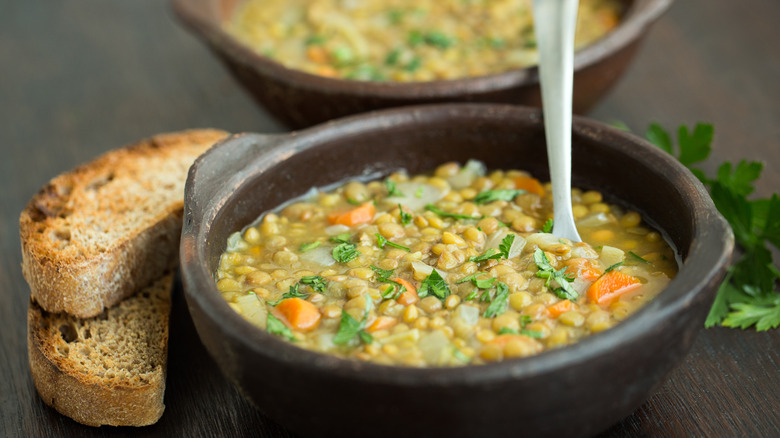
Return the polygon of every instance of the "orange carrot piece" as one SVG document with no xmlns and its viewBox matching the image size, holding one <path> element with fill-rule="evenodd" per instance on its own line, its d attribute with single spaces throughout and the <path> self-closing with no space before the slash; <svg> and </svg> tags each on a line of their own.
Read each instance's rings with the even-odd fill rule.
<svg viewBox="0 0 780 438">
<path fill-rule="evenodd" d="M 577 258 L 573 258 L 563 263 L 567 266 L 566 273 L 571 275 L 578 276 L 583 279 L 589 281 L 593 281 L 599 278 L 604 273 L 594 265 L 591 260 L 579 257 Z"/>
<path fill-rule="evenodd" d="M 310 331 L 317 327 L 321 317 L 319 310 L 314 304 L 300 298 L 295 297 L 282 300 L 275 308 L 280 313 L 281 313 L 293 329 L 304 331 Z"/>
<path fill-rule="evenodd" d="M 550 306 L 547 309 L 553 318 L 557 318 L 562 314 L 566 312 L 570 311 L 574 309 L 574 304 L 570 300 L 566 299 Z"/>
<path fill-rule="evenodd" d="M 402 285 L 406 288 L 406 292 L 402 293 L 397 299 L 397 302 L 405 306 L 408 306 L 415 303 L 419 300 L 416 289 L 410 282 L 404 279 L 400 278 L 391 278 L 391 280 L 398 283 Z"/>
<path fill-rule="evenodd" d="M 310 46 L 306 49 L 306 56 L 312 61 L 318 64 L 324 64 L 329 60 L 329 56 L 325 48 L 321 46 L 314 45 Z"/>
<path fill-rule="evenodd" d="M 389 329 L 393 327 L 397 324 L 398 320 L 395 318 L 388 316 L 378 316 L 365 330 L 370 333 L 376 332 L 376 331 Z"/>
<path fill-rule="evenodd" d="M 496 345 L 502 348 L 504 348 L 511 340 L 521 338 L 527 338 L 527 336 L 522 334 L 503 334 L 495 337 L 495 338 L 488 342 L 489 344 Z"/>
<path fill-rule="evenodd" d="M 587 294 L 590 301 L 602 305 L 607 305 L 622 295 L 635 289 L 642 286 L 638 278 L 614 270 L 608 272 L 597 279 L 587 290 Z"/>
<path fill-rule="evenodd" d="M 514 178 L 514 181 L 516 189 L 521 189 L 527 191 L 525 192 L 534 193 L 540 196 L 544 196 L 545 191 L 541 183 L 537 179 L 530 177 L 521 176 Z"/>
<path fill-rule="evenodd" d="M 335 212 L 328 215 L 328 220 L 333 224 L 339 224 L 349 226 L 353 226 L 370 222 L 373 218 L 375 214 L 375 208 L 373 202 L 367 202 L 357 207 L 346 211 Z"/>
</svg>

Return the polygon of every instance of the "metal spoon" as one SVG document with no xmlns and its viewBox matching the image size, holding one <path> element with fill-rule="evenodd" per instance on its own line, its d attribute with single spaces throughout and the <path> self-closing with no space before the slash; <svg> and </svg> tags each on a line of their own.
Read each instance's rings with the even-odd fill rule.
<svg viewBox="0 0 780 438">
<path fill-rule="evenodd" d="M 542 94 L 549 167 L 553 192 L 554 218 L 553 235 L 577 242 L 581 241 L 574 222 L 571 199 L 571 146 L 573 67 L 574 38 L 579 0 L 533 0 L 534 23 L 539 55 L 539 71 Z"/>
</svg>

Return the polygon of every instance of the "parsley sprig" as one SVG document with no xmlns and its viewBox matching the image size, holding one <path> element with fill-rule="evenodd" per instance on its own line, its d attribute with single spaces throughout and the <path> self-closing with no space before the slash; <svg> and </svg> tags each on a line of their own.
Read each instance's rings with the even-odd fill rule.
<svg viewBox="0 0 780 438">
<path fill-rule="evenodd" d="M 445 280 L 441 276 L 437 270 L 433 269 L 430 275 L 423 280 L 417 291 L 418 297 L 423 298 L 431 294 L 444 301 L 451 293 L 451 292 Z"/>
<path fill-rule="evenodd" d="M 753 184 L 761 175 L 763 163 L 741 160 L 736 166 L 727 161 L 720 165 L 714 178 L 709 177 L 695 165 L 709 157 L 714 131 L 712 125 L 698 123 L 691 132 L 685 125 L 678 128 L 677 135 L 677 148 L 675 148 L 670 134 L 658 124 L 651 124 L 646 134 L 647 139 L 675 157 L 691 171 L 708 188 L 715 205 L 732 227 L 736 240 L 742 251 L 741 256 L 729 269 L 725 279 L 718 291 L 713 305 L 705 322 L 706 328 L 720 324 L 727 327 L 747 328 L 755 325 L 757 332 L 780 326 L 780 292 L 775 289 L 780 272 L 774 265 L 769 244 L 780 250 L 780 198 L 776 192 L 770 198 L 748 199 L 754 190 Z"/>
<path fill-rule="evenodd" d="M 570 283 L 574 278 L 565 273 L 566 267 L 556 271 L 542 249 L 538 248 L 534 251 L 533 258 L 538 270 L 535 276 L 546 279 L 545 285 L 555 293 L 560 299 L 568 299 L 573 301 L 577 299 L 579 295 Z M 552 287 L 551 281 L 555 281 L 558 285 L 557 289 Z"/>
</svg>

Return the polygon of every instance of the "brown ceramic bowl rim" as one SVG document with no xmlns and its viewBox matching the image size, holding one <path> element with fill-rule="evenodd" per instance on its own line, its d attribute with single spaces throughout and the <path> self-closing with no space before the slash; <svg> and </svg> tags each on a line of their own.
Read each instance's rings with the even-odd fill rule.
<svg viewBox="0 0 780 438">
<path fill-rule="evenodd" d="M 185 0 L 171 0 L 175 12 L 183 22 L 209 43 L 220 48 L 234 61 L 250 67 L 263 75 L 299 88 L 317 90 L 335 95 L 350 94 L 397 99 L 420 98 L 449 98 L 463 94 L 464 89 L 474 93 L 486 93 L 538 82 L 538 69 L 534 66 L 481 76 L 448 80 L 438 80 L 422 82 L 393 82 L 361 81 L 324 77 L 289 68 L 270 58 L 260 54 L 238 41 L 221 27 L 205 17 L 203 11 L 199 11 L 192 1 Z M 601 61 L 640 37 L 652 23 L 668 9 L 673 0 L 634 0 L 616 28 L 601 39 L 579 50 L 574 57 L 574 70 L 578 71 Z"/>
<path fill-rule="evenodd" d="M 498 104 L 441 104 L 391 109 L 345 118 L 296 132 L 268 135 L 247 133 L 234 135 L 216 145 L 197 160 L 191 169 L 185 192 L 185 218 L 180 255 L 187 299 L 195 300 L 206 316 L 221 325 L 228 336 L 243 344 L 256 355 L 321 374 L 367 382 L 397 385 L 464 385 L 499 384 L 505 379 L 519 380 L 582 363 L 663 328 L 663 322 L 668 316 L 683 312 L 705 292 L 707 285 L 728 262 L 733 246 L 733 235 L 727 223 L 718 212 L 702 184 L 683 166 L 672 157 L 644 140 L 629 133 L 586 118 L 573 117 L 573 136 L 599 138 L 601 144 L 610 145 L 617 151 L 621 143 L 631 147 L 620 147 L 621 152 L 632 159 L 655 162 L 654 166 L 664 168 L 664 175 L 684 185 L 693 218 L 691 246 L 682 252 L 688 254 L 678 274 L 657 297 L 616 327 L 590 336 L 572 345 L 533 356 L 496 363 L 448 368 L 410 368 L 344 359 L 299 348 L 251 324 L 229 307 L 218 291 L 206 261 L 211 225 L 219 210 L 228 204 L 227 197 L 250 175 L 239 172 L 227 180 L 224 187 L 201 187 L 209 196 L 220 193 L 224 198 L 203 199 L 205 194 L 194 195 L 193 183 L 206 162 L 216 166 L 243 145 L 258 142 L 265 148 L 244 167 L 253 172 L 278 163 L 286 158 L 331 141 L 392 126 L 413 126 L 462 116 L 495 120 L 496 112 L 507 118 L 535 119 L 541 123 L 541 112 L 535 109 Z"/>
</svg>

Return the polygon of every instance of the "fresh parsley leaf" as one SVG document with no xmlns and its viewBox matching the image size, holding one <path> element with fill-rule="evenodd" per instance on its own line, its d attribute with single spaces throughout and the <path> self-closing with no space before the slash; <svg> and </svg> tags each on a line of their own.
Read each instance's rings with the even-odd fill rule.
<svg viewBox="0 0 780 438">
<path fill-rule="evenodd" d="M 498 282 L 496 294 L 483 314 L 483 317 L 488 318 L 494 317 L 503 313 L 506 311 L 509 297 L 509 288 L 504 282 Z"/>
<path fill-rule="evenodd" d="M 604 273 L 607 273 L 617 268 L 623 264 L 625 262 L 621 261 L 610 266 L 604 270 Z"/>
<path fill-rule="evenodd" d="M 528 315 L 522 315 L 520 319 L 520 324 L 522 329 L 523 328 L 525 327 L 533 321 L 532 317 Z"/>
<path fill-rule="evenodd" d="M 350 243 L 351 238 L 351 234 L 347 232 L 345 232 L 331 237 L 330 240 L 337 243 Z"/>
<path fill-rule="evenodd" d="M 576 300 L 579 295 L 570 283 L 574 278 L 568 275 L 567 276 L 565 267 L 556 271 L 543 251 L 539 247 L 534 252 L 533 257 L 538 269 L 536 276 L 547 279 L 545 285 L 555 293 L 559 298 L 563 299 Z M 559 288 L 553 288 L 551 282 L 554 281 L 558 284 Z"/>
<path fill-rule="evenodd" d="M 503 327 L 499 330 L 498 335 L 508 334 L 512 334 L 517 335 L 521 333 L 518 330 L 509 328 L 507 327 Z"/>
<path fill-rule="evenodd" d="M 361 253 L 356 249 L 357 245 L 350 243 L 341 243 L 335 247 L 332 251 L 332 255 L 334 259 L 338 262 L 342 263 L 346 263 L 357 258 Z"/>
<path fill-rule="evenodd" d="M 415 192 L 415 197 L 419 199 L 420 198 L 422 198 L 423 194 L 423 186 L 419 186 Z"/>
<path fill-rule="evenodd" d="M 398 204 L 399 210 L 399 217 L 401 222 L 404 226 L 408 225 L 412 222 L 413 216 L 409 213 L 405 211 L 401 205 L 402 204 Z"/>
<path fill-rule="evenodd" d="M 354 338 L 363 327 L 361 323 L 344 310 L 342 310 L 340 324 L 337 332 L 333 340 L 334 344 L 341 345 L 346 344 Z"/>
<path fill-rule="evenodd" d="M 461 362 L 462 362 L 466 363 L 470 361 L 470 358 L 460 351 L 457 347 L 453 346 L 452 347 L 452 351 L 453 357 Z"/>
<path fill-rule="evenodd" d="M 277 335 L 287 339 L 294 342 L 296 339 L 292 332 L 285 324 L 271 314 L 271 313 L 267 313 L 267 324 L 266 329 L 269 333 Z"/>
<path fill-rule="evenodd" d="M 493 248 L 490 248 L 484 253 L 478 256 L 470 257 L 468 261 L 477 262 L 477 263 L 491 259 L 495 259 L 497 260 L 501 258 L 503 254 L 497 251 Z"/>
<path fill-rule="evenodd" d="M 754 182 L 758 180 L 763 169 L 762 163 L 742 160 L 736 166 L 728 162 L 720 164 L 714 180 L 709 178 L 700 170 L 691 166 L 706 159 L 710 152 L 713 130 L 711 125 L 697 124 L 692 133 L 683 125 L 678 130 L 679 153 L 675 154 L 670 136 L 659 125 L 652 125 L 646 136 L 664 150 L 675 156 L 695 174 L 708 188 L 713 201 L 720 212 L 729 223 L 734 233 L 737 243 L 741 248 L 741 257 L 728 269 L 726 277 L 721 285 L 705 322 L 706 328 L 719 324 L 730 327 L 746 328 L 754 325 L 758 331 L 780 326 L 780 292 L 775 290 L 780 273 L 774 265 L 768 243 L 780 249 L 780 200 L 776 192 L 768 199 L 747 200 L 747 196 L 754 192 Z"/>
<path fill-rule="evenodd" d="M 474 290 L 468 294 L 464 299 L 464 301 L 470 301 L 477 297 L 478 293 L 478 290 Z"/>
<path fill-rule="evenodd" d="M 529 337 L 537 339 L 541 339 L 544 338 L 544 333 L 540 331 L 531 330 L 527 330 L 525 329 L 520 331 L 520 334 L 525 335 Z"/>
<path fill-rule="evenodd" d="M 363 343 L 368 344 L 372 343 L 373 341 L 373 336 L 369 333 L 364 330 L 359 330 L 357 334 L 359 338 Z"/>
<path fill-rule="evenodd" d="M 403 250 L 409 252 L 411 252 L 410 248 L 390 241 L 385 238 L 379 233 L 375 233 L 376 238 L 377 240 L 377 244 L 380 248 L 384 248 L 386 245 L 395 248 Z"/>
<path fill-rule="evenodd" d="M 499 249 L 501 254 L 503 258 L 508 259 L 509 257 L 509 253 L 516 236 L 513 234 L 508 234 L 502 241 L 499 245 Z"/>
<path fill-rule="evenodd" d="M 398 190 L 397 186 L 395 182 L 389 179 L 386 179 L 385 182 L 386 187 L 388 191 L 388 196 L 394 196 L 403 197 L 406 195 L 399 190 Z"/>
<path fill-rule="evenodd" d="M 551 271 L 555 271 L 551 264 L 544 251 L 539 248 L 537 248 L 534 253 L 533 256 L 534 261 L 540 271 L 544 271 L 548 272 Z"/>
<path fill-rule="evenodd" d="M 541 230 L 542 233 L 551 233 L 554 225 L 553 219 L 547 219 L 547 220 L 544 224 Z"/>
<path fill-rule="evenodd" d="M 320 246 L 322 242 L 320 241 L 312 241 L 314 242 L 302 243 L 299 248 L 299 251 L 303 253 L 318 247 Z"/>
<path fill-rule="evenodd" d="M 646 264 L 652 264 L 651 262 L 645 259 L 632 251 L 629 251 L 628 254 L 631 258 L 639 262 Z"/>
<path fill-rule="evenodd" d="M 397 285 L 399 284 L 388 280 L 389 283 L 394 283 L 389 285 L 385 291 L 380 294 L 382 298 L 388 300 L 393 299 L 397 299 L 403 292 Z M 404 285 L 399 285 L 402 287 Z"/>
<path fill-rule="evenodd" d="M 478 218 L 468 215 L 452 213 L 447 212 L 439 208 L 432 204 L 426 204 L 425 209 L 443 217 L 448 217 L 458 219 L 478 219 Z"/>
<path fill-rule="evenodd" d="M 321 276 L 316 275 L 314 276 L 304 276 L 300 279 L 300 283 L 310 285 L 315 291 L 320 292 L 325 292 L 327 288 L 327 281 Z"/>
<path fill-rule="evenodd" d="M 456 284 L 465 283 L 463 282 L 471 281 L 479 289 L 488 289 L 492 287 L 496 281 L 496 277 L 490 277 L 483 279 L 478 278 L 479 275 L 482 275 L 482 273 L 477 273 L 464 277 L 456 282 Z"/>
<path fill-rule="evenodd" d="M 451 293 L 451 292 L 445 280 L 441 276 L 437 270 L 433 269 L 430 275 L 423 280 L 417 291 L 420 298 L 424 298 L 430 294 L 432 294 L 442 300 L 446 299 Z"/>
<path fill-rule="evenodd" d="M 484 191 L 480 193 L 474 198 L 473 202 L 479 205 L 488 203 L 500 200 L 508 202 L 514 200 L 513 199 L 520 194 L 525 193 L 525 190 L 517 189 L 516 190 L 510 189 L 505 190 L 490 190 Z"/>
<path fill-rule="evenodd" d="M 390 281 L 389 278 L 393 275 L 394 271 L 392 270 L 388 270 L 382 269 L 374 265 L 371 265 L 370 268 L 375 272 L 377 276 L 377 280 L 383 282 Z"/>
<path fill-rule="evenodd" d="M 489 290 L 485 290 L 482 294 L 479 299 L 482 302 L 486 302 L 490 303 L 492 300 L 491 291 Z"/>
<path fill-rule="evenodd" d="M 301 284 L 297 283 L 296 284 L 289 286 L 289 291 L 282 296 L 283 299 L 290 298 L 307 298 L 310 294 L 305 293 L 299 291 L 300 285 Z"/>
</svg>

